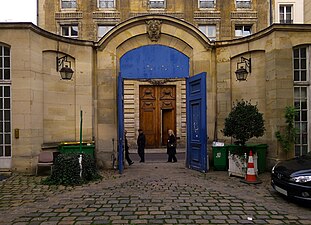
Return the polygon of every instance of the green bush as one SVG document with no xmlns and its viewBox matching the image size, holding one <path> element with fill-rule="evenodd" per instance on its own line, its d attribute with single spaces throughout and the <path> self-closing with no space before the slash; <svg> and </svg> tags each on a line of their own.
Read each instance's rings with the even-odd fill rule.
<svg viewBox="0 0 311 225">
<path fill-rule="evenodd" d="M 60 154 L 56 159 L 51 176 L 44 180 L 43 183 L 51 185 L 79 185 L 91 181 L 96 180 L 101 178 L 96 167 L 96 164 L 94 159 L 91 155 L 87 154 L 73 153 L 69 153 L 67 154 Z M 80 169 L 79 158 L 82 154 L 82 177 L 80 177 Z"/>
<path fill-rule="evenodd" d="M 236 139 L 237 141 L 236 143 L 244 146 L 249 139 L 253 137 L 260 137 L 264 135 L 265 130 L 264 123 L 263 114 L 258 111 L 257 105 L 253 105 L 248 101 L 240 100 L 242 101 L 237 101 L 234 105 L 232 110 L 229 114 L 225 121 L 225 126 L 223 132 L 225 136 L 230 136 Z"/>
<path fill-rule="evenodd" d="M 285 109 L 285 116 L 284 114 L 286 125 L 285 129 L 283 133 L 282 134 L 281 131 L 274 132 L 277 139 L 280 143 L 283 150 L 287 153 L 294 149 L 295 140 L 296 136 L 299 132 L 300 131 L 296 128 L 295 127 L 295 118 L 297 115 L 297 111 L 294 106 L 287 106 Z"/>
</svg>

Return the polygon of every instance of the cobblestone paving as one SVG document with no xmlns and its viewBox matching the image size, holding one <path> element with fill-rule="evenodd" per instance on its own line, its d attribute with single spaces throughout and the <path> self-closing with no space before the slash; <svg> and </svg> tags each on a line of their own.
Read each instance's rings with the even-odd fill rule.
<svg viewBox="0 0 311 225">
<path fill-rule="evenodd" d="M 264 182 L 257 185 L 250 185 L 240 182 L 241 178 L 229 177 L 226 171 L 210 171 L 205 174 L 186 169 L 183 163 L 170 163 L 148 162 L 143 164 L 137 163 L 127 168 L 121 176 L 115 171 L 103 171 L 103 180 L 82 186 L 74 187 L 52 186 L 41 185 L 40 182 L 43 177 L 27 176 L 14 176 L 0 182 L 0 224 L 6 225 L 11 224 L 43 224 L 47 225 L 60 224 L 311 224 L 311 208 L 299 205 L 283 198 L 270 187 L 270 173 L 259 174 L 259 178 Z"/>
</svg>

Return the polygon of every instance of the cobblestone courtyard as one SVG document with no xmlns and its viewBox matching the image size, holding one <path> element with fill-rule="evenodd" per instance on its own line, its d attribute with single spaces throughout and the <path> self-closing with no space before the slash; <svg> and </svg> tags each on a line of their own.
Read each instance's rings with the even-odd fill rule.
<svg viewBox="0 0 311 225">
<path fill-rule="evenodd" d="M 45 177 L 26 176 L 16 175 L 0 182 L 0 194 L 1 224 L 5 225 L 12 224 L 128 224 L 311 224 L 311 209 L 286 200 L 272 189 L 270 185 L 270 176 L 269 172 L 258 175 L 263 182 L 257 185 L 249 185 L 241 182 L 239 177 L 229 177 L 227 171 L 210 171 L 204 174 L 186 168 L 181 160 L 177 163 L 147 162 L 143 164 L 136 162 L 131 167 L 127 167 L 121 175 L 116 171 L 102 171 L 103 180 L 85 185 L 74 187 L 52 186 L 41 185 L 40 181 Z"/>
</svg>

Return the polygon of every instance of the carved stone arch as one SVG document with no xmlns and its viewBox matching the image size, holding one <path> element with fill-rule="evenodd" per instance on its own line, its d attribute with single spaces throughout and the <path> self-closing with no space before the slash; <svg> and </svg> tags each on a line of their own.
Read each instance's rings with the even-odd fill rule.
<svg viewBox="0 0 311 225">
<path fill-rule="evenodd" d="M 118 124 L 116 98 L 117 100 L 117 78 L 122 71 L 120 69 L 120 60 L 122 56 L 134 49 L 155 44 L 171 48 L 181 52 L 189 58 L 189 77 L 206 70 L 208 74 L 212 74 L 213 51 L 208 38 L 201 33 L 197 28 L 190 24 L 178 19 L 160 15 L 144 16 L 131 19 L 120 24 L 113 29 L 96 44 L 96 61 L 95 72 L 96 76 L 94 79 L 96 90 L 94 90 L 95 110 L 96 138 L 96 143 L 107 143 L 111 141 L 111 138 L 116 136 Z M 135 146 L 136 131 L 139 112 L 136 108 L 138 104 L 139 91 L 139 87 L 144 81 L 127 80 L 124 87 L 124 101 L 132 106 L 126 105 L 124 114 L 125 122 L 130 124 L 132 130 L 128 129 L 128 140 Z M 176 133 L 179 136 L 185 137 L 185 109 L 183 105 L 185 101 L 183 96 L 185 96 L 185 80 L 177 80 L 163 85 L 175 85 L 177 101 L 176 102 L 176 114 L 183 113 L 183 115 L 176 117 L 176 124 L 179 124 Z M 151 40 L 146 27 L 146 20 L 161 20 L 161 35 L 157 36 L 156 42 Z M 109 135 L 105 130 L 109 126 Z M 165 109 L 170 110 L 165 102 Z M 207 81 L 212 82 L 213 78 Z"/>
<path fill-rule="evenodd" d="M 106 48 L 111 44 L 118 46 L 122 43 L 136 36 L 145 35 L 149 40 L 149 42 L 152 42 L 149 37 L 149 31 L 147 26 L 146 28 L 146 23 L 148 24 L 149 21 L 161 21 L 161 27 L 160 31 L 161 37 L 157 37 L 157 41 L 162 38 L 162 35 L 167 35 L 177 37 L 179 37 L 191 46 L 202 47 L 208 49 L 210 48 L 210 42 L 208 38 L 203 34 L 194 26 L 182 20 L 175 18 L 162 15 L 146 15 L 148 16 L 137 17 L 133 18 L 122 23 L 118 25 L 113 29 L 104 37 L 100 40 L 97 46 L 100 51 Z"/>
<path fill-rule="evenodd" d="M 98 43 L 97 53 L 98 69 L 113 70 L 116 77 L 120 71 L 119 64 L 120 58 L 127 52 L 136 48 L 147 45 L 155 44 L 150 38 L 146 26 L 146 21 L 151 20 L 157 20 L 161 21 L 161 35 L 157 40 L 156 44 L 170 47 L 179 51 L 186 55 L 190 58 L 190 76 L 203 71 L 208 71 L 209 67 L 211 69 L 212 51 L 208 38 L 200 32 L 197 28 L 190 24 L 176 18 L 160 15 L 144 16 L 131 19 L 120 24 L 116 27 Z M 110 64 L 105 63 L 101 61 L 102 58 L 109 59 Z M 202 63 L 202 59 L 207 59 L 203 65 Z"/>
</svg>

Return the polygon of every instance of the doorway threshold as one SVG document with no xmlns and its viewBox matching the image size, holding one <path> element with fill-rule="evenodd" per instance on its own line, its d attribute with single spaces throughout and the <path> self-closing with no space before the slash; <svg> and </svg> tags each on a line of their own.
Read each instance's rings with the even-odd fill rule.
<svg viewBox="0 0 311 225">
<path fill-rule="evenodd" d="M 145 149 L 145 153 L 165 153 L 165 154 L 167 153 L 167 149 L 165 148 L 156 148 L 148 149 L 149 148 Z M 176 151 L 178 153 L 185 153 L 186 151 L 186 149 L 184 148 L 177 148 Z M 130 149 L 129 152 L 133 154 L 133 153 L 137 153 L 137 149 Z"/>
</svg>

